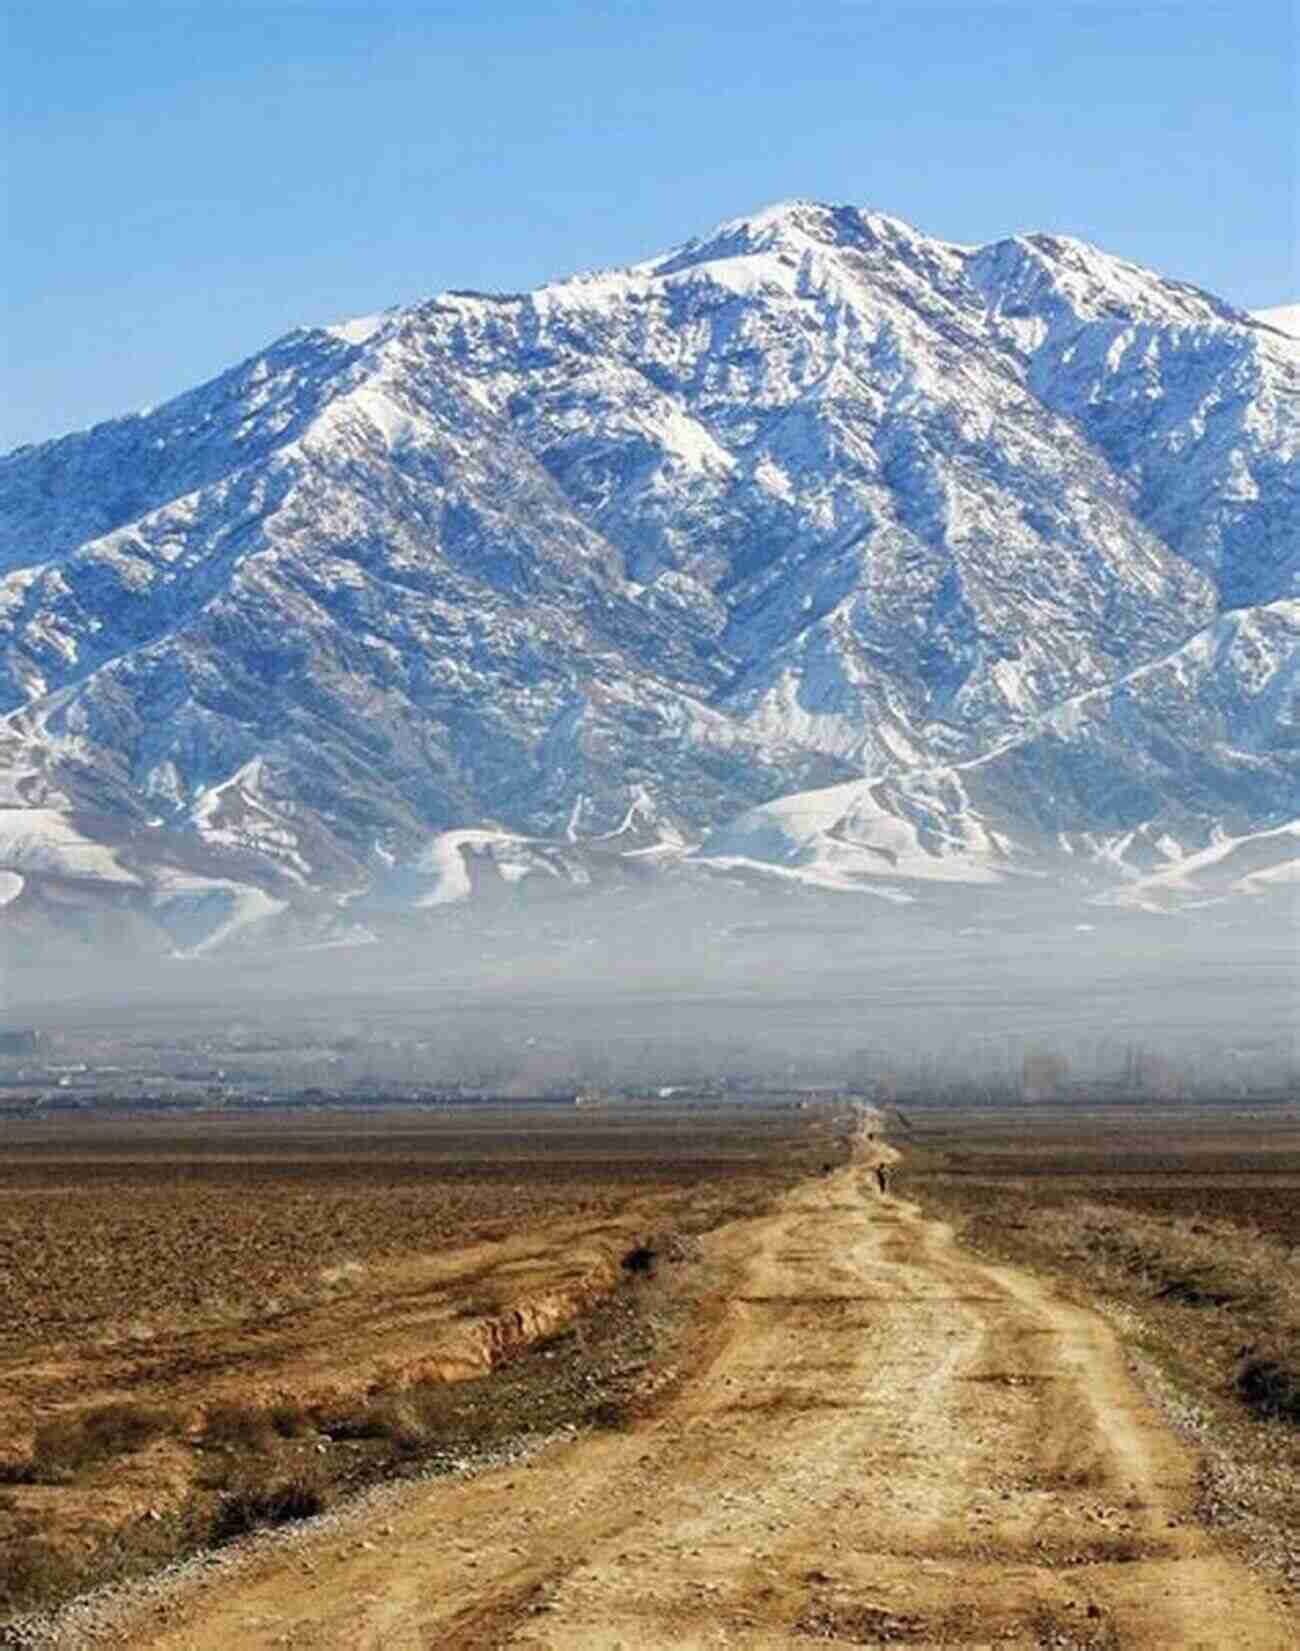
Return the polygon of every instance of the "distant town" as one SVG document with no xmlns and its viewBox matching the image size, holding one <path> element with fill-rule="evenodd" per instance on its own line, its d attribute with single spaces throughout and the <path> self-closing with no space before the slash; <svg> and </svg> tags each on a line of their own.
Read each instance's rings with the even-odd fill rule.
<svg viewBox="0 0 1300 1651">
<path fill-rule="evenodd" d="M 273 1106 L 446 1105 L 489 1101 L 594 1107 L 660 1100 L 681 1102 L 787 1096 L 795 1103 L 855 1103 L 889 1106 L 1032 1104 L 1118 1104 L 1136 1101 L 1285 1103 L 1300 1095 L 1300 1064 L 1289 1036 L 1245 1047 L 1221 1046 L 1173 1055 L 1136 1043 L 1103 1045 L 1072 1055 L 1002 1041 L 958 1064 L 951 1055 L 897 1059 L 869 1050 L 785 1063 L 754 1053 L 647 1038 L 617 1061 L 557 1037 L 474 1038 L 357 1020 L 322 1036 L 318 1027 L 286 1022 L 279 1030 L 246 1019 L 214 1020 L 202 1029 L 0 1025 L 0 1117 L 89 1110 L 244 1109 Z"/>
</svg>

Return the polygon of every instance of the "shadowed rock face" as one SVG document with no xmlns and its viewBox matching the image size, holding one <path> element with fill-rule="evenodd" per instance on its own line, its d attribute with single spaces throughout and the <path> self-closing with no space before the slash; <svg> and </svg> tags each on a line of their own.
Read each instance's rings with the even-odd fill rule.
<svg viewBox="0 0 1300 1651">
<path fill-rule="evenodd" d="M 193 922 L 195 880 L 249 890 L 300 910 L 323 890 L 403 900 L 436 834 L 474 828 L 507 843 L 510 888 L 535 875 L 590 876 L 589 854 L 673 857 L 690 839 L 737 846 L 732 821 L 771 800 L 871 779 L 871 815 L 909 843 L 900 876 L 1043 855 L 1145 875 L 1219 840 L 1275 830 L 1300 814 L 1294 749 L 1300 345 L 1211 297 L 1069 240 L 1037 235 L 971 250 L 936 241 L 870 211 L 796 203 L 733 222 L 659 260 L 510 297 L 450 293 L 361 327 L 302 331 L 163 408 L 12 455 L 0 469 L 0 805 L 76 816 L 157 905 L 169 865 Z M 35 821 L 0 830 L 0 865 L 29 879 L 70 870 Z M 795 869 L 826 860 L 819 846 L 742 827 L 747 858 Z M 859 877 L 853 824 L 840 824 L 838 874 Z"/>
</svg>

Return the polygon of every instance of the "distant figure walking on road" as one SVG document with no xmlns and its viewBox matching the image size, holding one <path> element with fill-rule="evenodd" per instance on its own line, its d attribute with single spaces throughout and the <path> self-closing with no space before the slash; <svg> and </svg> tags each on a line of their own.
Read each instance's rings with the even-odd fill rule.
<svg viewBox="0 0 1300 1651">
<path fill-rule="evenodd" d="M 881 1196 L 887 1195 L 888 1189 L 888 1169 L 882 1164 L 878 1164 L 874 1167 L 879 1192 Z"/>
</svg>

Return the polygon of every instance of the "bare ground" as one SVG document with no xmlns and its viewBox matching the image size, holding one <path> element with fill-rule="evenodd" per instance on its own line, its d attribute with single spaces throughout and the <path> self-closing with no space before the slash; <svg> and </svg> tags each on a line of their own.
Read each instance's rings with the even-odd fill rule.
<svg viewBox="0 0 1300 1651">
<path fill-rule="evenodd" d="M 122 1120 L 97 1116 L 9 1127 L 0 1184 L 0 1644 L 6 1619 L 100 1583 L 137 1575 L 227 1536 L 239 1509 L 259 1523 L 297 1516 L 377 1478 L 461 1458 L 472 1445 L 621 1409 L 627 1362 L 646 1362 L 644 1314 L 647 1290 L 626 1291 L 623 1257 L 655 1233 L 681 1240 L 741 1213 L 759 1210 L 832 1145 L 824 1122 L 787 1105 L 758 1110 L 665 1107 L 604 1113 L 481 1107 L 447 1113 Z M 526 1352 L 577 1319 L 584 1327 L 579 1355 Z"/>
<path fill-rule="evenodd" d="M 1170 1425 L 1195 1448 L 1200 1462 L 1197 1517 L 1284 1590 L 1294 1611 L 1300 1608 L 1300 1311 L 1300 1117 L 1293 1106 L 1207 1108 L 1148 1104 L 1081 1115 L 1076 1108 L 1019 1108 L 1013 1113 L 930 1110 L 909 1135 L 903 1189 L 953 1228 L 963 1246 L 994 1263 L 1029 1269 L 1068 1299 L 1098 1308 L 1121 1333 L 1131 1367 Z"/>
<path fill-rule="evenodd" d="M 696 1374 L 627 1431 L 591 1434 L 465 1481 L 409 1487 L 388 1504 L 381 1527 L 368 1515 L 252 1551 L 236 1568 L 192 1589 L 152 1597 L 134 1620 L 120 1620 L 108 1643 L 162 1651 L 227 1651 L 227 1647 L 548 1648 L 800 1647 L 818 1642 L 843 1645 L 1157 1647 L 1290 1651 L 1300 1627 L 1275 1594 L 1196 1521 L 1196 1456 L 1166 1429 L 1129 1375 L 1121 1347 L 1105 1320 L 1022 1270 L 975 1260 L 909 1201 L 877 1195 L 869 1167 L 858 1163 L 794 1187 L 769 1211 L 706 1236 L 708 1262 L 731 1286 L 718 1303 Z"/>
</svg>

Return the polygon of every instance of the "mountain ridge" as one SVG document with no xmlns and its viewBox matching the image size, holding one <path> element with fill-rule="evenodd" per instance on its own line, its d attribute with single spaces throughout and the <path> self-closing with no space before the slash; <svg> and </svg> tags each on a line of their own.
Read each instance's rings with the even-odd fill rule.
<svg viewBox="0 0 1300 1651">
<path fill-rule="evenodd" d="M 576 818 L 593 841 L 613 831 L 639 795 L 677 841 L 704 842 L 768 800 L 831 784 L 883 783 L 1031 747 L 1049 771 L 1058 759 L 1044 720 L 1214 636 L 1228 613 L 1249 614 L 1269 688 L 1250 699 L 1235 663 L 1171 667 L 1198 735 L 1192 749 L 1140 686 L 1107 702 L 1107 739 L 1060 731 L 1076 765 L 1110 767 L 1154 805 L 1144 825 L 1184 853 L 1202 853 L 1225 822 L 1272 831 L 1300 813 L 1293 753 L 1294 637 L 1288 608 L 1300 568 L 1300 348 L 1269 323 L 1067 237 L 1023 236 L 971 248 L 935 240 L 884 214 L 799 201 L 730 221 L 664 255 L 511 296 L 450 292 L 354 322 L 300 330 L 165 406 L 8 456 L 0 471 L 0 805 L 104 818 L 220 858 L 237 839 L 239 876 L 271 898 L 320 904 L 384 883 L 376 865 L 415 863 L 438 835 L 498 823 L 517 838 L 558 842 Z M 1050 806 L 1003 760 L 1020 835 Z M 1237 749 L 1261 695 L 1278 737 Z"/>
</svg>

